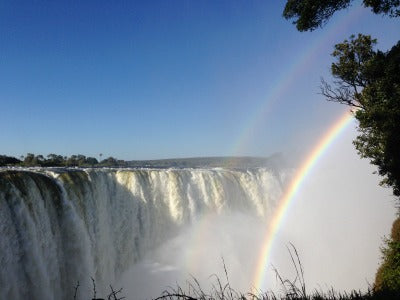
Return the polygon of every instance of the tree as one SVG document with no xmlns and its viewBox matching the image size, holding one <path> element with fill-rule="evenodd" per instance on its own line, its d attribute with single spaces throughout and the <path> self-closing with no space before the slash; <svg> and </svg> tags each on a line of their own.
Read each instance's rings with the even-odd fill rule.
<svg viewBox="0 0 400 300">
<path fill-rule="evenodd" d="M 82 166 L 85 165 L 86 161 L 86 156 L 79 154 L 76 157 L 76 158 L 78 166 Z"/>
<path fill-rule="evenodd" d="M 34 154 L 30 153 L 26 153 L 28 154 L 25 156 L 24 162 L 23 162 L 25 166 L 36 166 L 38 165 L 38 161 Z"/>
<path fill-rule="evenodd" d="M 331 72 L 334 78 L 333 86 L 322 80 L 321 93 L 329 100 L 350 106 L 353 110 L 356 118 L 359 122 L 358 130 L 359 134 L 353 142 L 361 157 L 369 158 L 372 164 L 377 165 L 379 174 L 383 177 L 382 184 L 392 187 L 394 195 L 400 197 L 400 45 L 400 41 L 387 52 L 375 51 L 376 40 L 366 35 L 359 34 L 357 38 L 353 36 L 341 43 L 336 45 L 332 55 L 336 60 L 331 66 Z M 353 0 L 322 0 L 288 0 L 282 15 L 287 19 L 294 19 L 294 23 L 299 31 L 313 30 L 325 24 L 335 11 L 348 7 Z M 391 238 L 385 241 L 385 245 L 382 249 L 382 264 L 377 272 L 374 287 L 375 291 L 384 290 L 400 291 L 400 218 L 393 223 Z M 364 6 L 370 7 L 374 13 L 384 14 L 394 17 L 400 17 L 400 0 L 363 0 Z"/>
<path fill-rule="evenodd" d="M 382 258 L 382 263 L 378 270 L 376 274 L 375 283 L 375 290 L 383 290 L 381 289 L 389 290 L 400 290 L 400 218 L 397 218 L 393 224 L 392 227 L 390 239 L 385 239 L 385 246 L 381 250 L 383 255 Z"/>
<path fill-rule="evenodd" d="M 21 163 L 21 160 L 18 159 L 14 157 L 4 155 L 0 155 L 0 166 L 15 165 Z"/>
<path fill-rule="evenodd" d="M 47 164 L 49 166 L 63 166 L 64 162 L 64 159 L 62 155 L 59 155 L 51 153 L 52 154 L 47 155 L 46 165 Z"/>
<path fill-rule="evenodd" d="M 92 157 L 87 157 L 85 163 L 88 165 L 93 166 L 98 164 L 98 160 L 96 158 Z"/>
<path fill-rule="evenodd" d="M 336 58 L 336 62 L 332 63 L 331 70 L 332 74 L 335 79 L 334 87 L 324 81 L 321 87 L 321 92 L 328 100 L 348 105 L 355 108 L 355 116 L 359 123 L 359 134 L 354 143 L 360 156 L 370 159 L 372 164 L 377 166 L 380 175 L 384 177 L 382 183 L 393 188 L 393 194 L 400 197 L 400 158 L 399 154 L 400 142 L 400 42 L 387 52 L 374 51 L 373 47 L 377 42 L 369 36 L 359 34 L 357 38 L 351 36 L 350 40 L 346 40 L 342 43 L 335 45 L 335 49 L 332 55 Z"/>
<path fill-rule="evenodd" d="M 394 195 L 400 196 L 400 158 L 398 154 L 400 147 L 400 42 L 387 52 L 375 51 L 376 40 L 366 35 L 359 34 L 357 38 L 353 36 L 341 43 L 336 45 L 332 55 L 336 60 L 331 67 L 331 73 L 335 79 L 333 86 L 322 80 L 321 92 L 328 100 L 348 105 L 355 110 L 355 115 L 359 123 L 359 135 L 354 142 L 359 154 L 363 157 L 370 159 L 372 164 L 377 165 L 379 174 L 384 177 L 381 183 L 392 187 Z M 282 15 L 287 19 L 294 19 L 294 23 L 299 31 L 313 30 L 325 24 L 336 11 L 348 7 L 353 0 L 288 0 Z M 363 0 L 364 7 L 370 7 L 374 13 L 380 13 L 395 17 L 400 17 L 400 0 Z"/>
<path fill-rule="evenodd" d="M 349 7 L 353 0 L 288 0 L 283 12 L 283 16 L 287 19 L 294 19 L 293 24 L 295 24 L 299 31 L 312 31 L 319 27 L 323 26 L 336 11 Z M 370 7 L 373 12 L 377 14 L 384 14 L 393 17 L 400 17 L 400 0 L 364 0 L 362 4 L 366 7 Z"/>
<path fill-rule="evenodd" d="M 109 157 L 105 159 L 100 162 L 100 165 L 103 166 L 110 167 L 114 167 L 118 166 L 118 160 L 113 157 Z"/>
</svg>

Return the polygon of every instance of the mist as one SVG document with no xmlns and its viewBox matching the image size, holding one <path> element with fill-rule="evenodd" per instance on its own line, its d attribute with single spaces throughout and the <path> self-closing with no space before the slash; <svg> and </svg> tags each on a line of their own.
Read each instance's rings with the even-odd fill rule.
<svg viewBox="0 0 400 300">
<path fill-rule="evenodd" d="M 280 253 L 284 244 L 290 241 L 297 246 L 305 271 L 305 276 L 309 288 L 320 288 L 326 289 L 333 286 L 336 290 L 367 289 L 368 285 L 373 283 L 375 274 L 380 262 L 382 241 L 383 237 L 389 235 L 391 225 L 395 217 L 395 199 L 390 188 L 380 187 L 379 183 L 382 178 L 375 174 L 376 168 L 369 164 L 368 160 L 359 157 L 352 143 L 357 134 L 355 127 L 350 127 L 345 130 L 327 150 L 304 181 L 289 210 L 282 224 L 282 228 L 274 247 L 274 253 L 272 258 L 278 268 L 286 268 L 285 260 Z"/>
<path fill-rule="evenodd" d="M 71 299 L 73 290 L 60 288 L 76 285 L 77 279 L 81 284 L 80 294 L 89 297 L 91 290 L 90 276 L 94 277 L 100 294 L 105 294 L 110 283 L 115 288 L 123 288 L 125 297 L 144 299 L 157 297 L 166 289 L 180 287 L 185 291 L 198 282 L 203 290 L 208 294 L 219 277 L 224 287 L 227 280 L 237 292 L 281 291 L 272 268 L 277 269 L 283 278 L 293 280 L 295 270 L 287 250 L 289 244 L 295 245 L 304 268 L 306 286 L 309 292 L 316 288 L 326 292 L 331 286 L 337 291 L 364 290 L 373 282 L 380 256 L 379 250 L 384 235 L 388 233 L 396 211 L 390 189 L 379 187 L 379 176 L 373 174 L 374 168 L 358 157 L 351 142 L 356 134 L 354 128 L 348 128 L 327 149 L 303 179 L 273 237 L 266 235 L 284 189 L 296 171 L 286 167 L 240 169 L 220 167 L 215 168 L 105 169 L 92 168 L 79 170 L 38 168 L 32 169 L 2 170 L 0 196 L 2 205 L 0 229 L 3 233 L 0 248 L 7 258 L 0 272 L 0 285 L 9 288 L 0 290 L 2 298 L 22 299 L 27 292 L 35 299 Z M 254 286 L 256 273 L 264 259 L 259 252 L 270 238 L 274 241 L 267 263 L 262 263 L 265 275 L 261 286 Z M 23 238 L 20 243 L 14 244 L 19 233 Z"/>
<path fill-rule="evenodd" d="M 338 291 L 365 290 L 372 284 L 380 261 L 380 248 L 383 236 L 388 235 L 395 214 L 394 201 L 390 189 L 379 186 L 379 177 L 372 172 L 376 169 L 366 161 L 359 158 L 351 142 L 356 134 L 355 128 L 348 128 L 329 148 L 304 181 L 288 210 L 274 241 L 271 257 L 266 267 L 266 276 L 263 291 L 270 290 L 279 293 L 280 285 L 276 278 L 273 268 L 277 269 L 284 278 L 294 280 L 295 272 L 287 248 L 290 242 L 296 247 L 305 271 L 305 278 L 307 290 L 321 289 L 325 291 L 333 287 Z M 268 217 L 259 218 L 238 212 L 220 214 L 206 215 L 177 233 L 175 237 L 149 252 L 127 272 L 119 283 L 124 289 L 126 295 L 141 299 L 156 297 L 166 290 L 179 286 L 188 292 L 191 283 L 195 285 L 194 277 L 207 293 L 217 283 L 215 275 L 224 283 L 228 282 L 224 270 L 224 263 L 228 273 L 230 285 L 238 292 L 256 292 L 253 283 L 256 267 L 260 259 L 260 251 L 265 239 L 264 233 L 268 225 Z"/>
</svg>

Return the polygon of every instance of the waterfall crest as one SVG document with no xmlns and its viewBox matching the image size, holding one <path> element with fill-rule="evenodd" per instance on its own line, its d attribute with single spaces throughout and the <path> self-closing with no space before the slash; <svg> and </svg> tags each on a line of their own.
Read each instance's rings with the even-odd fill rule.
<svg viewBox="0 0 400 300">
<path fill-rule="evenodd" d="M 80 298 L 84 299 L 91 294 L 91 275 L 96 281 L 98 291 L 119 279 L 120 275 L 136 262 L 149 250 L 172 237 L 177 230 L 192 223 L 205 214 L 219 214 L 239 211 L 259 217 L 268 218 L 281 194 L 284 176 L 265 168 L 242 170 L 217 168 L 211 169 L 88 169 L 77 170 L 55 169 L 19 170 L 4 170 L 0 172 L 0 285 L 0 299 L 72 299 L 75 285 L 80 282 Z"/>
</svg>

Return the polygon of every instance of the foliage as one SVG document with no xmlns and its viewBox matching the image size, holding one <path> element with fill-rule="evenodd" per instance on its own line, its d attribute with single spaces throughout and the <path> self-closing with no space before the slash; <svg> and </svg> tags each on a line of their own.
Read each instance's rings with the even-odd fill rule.
<svg viewBox="0 0 400 300">
<path fill-rule="evenodd" d="M 22 161 L 10 156 L 0 155 L 0 166 L 12 166 L 35 167 L 96 167 L 126 167 L 130 164 L 123 160 L 118 160 L 112 157 L 108 157 L 100 162 L 94 157 L 87 157 L 84 155 L 79 154 L 75 155 L 71 155 L 70 157 L 54 154 L 49 154 L 46 159 L 43 155 L 36 155 L 32 153 L 27 153 L 27 154 Z"/>
<path fill-rule="evenodd" d="M 376 54 L 372 48 L 376 44 L 376 40 L 371 38 L 372 37 L 359 34 L 357 38 L 353 35 L 350 37 L 350 41 L 346 40 L 342 43 L 335 45 L 335 49 L 332 55 L 338 60 L 330 66 L 332 74 L 336 80 L 334 89 L 323 80 L 322 93 L 328 101 L 333 101 L 348 105 L 352 107 L 364 109 L 363 101 L 360 97 L 360 92 L 374 79 L 371 71 L 373 67 Z"/>
<path fill-rule="evenodd" d="M 327 299 L 331 300 L 374 299 L 399 299 L 400 295 L 400 290 L 389 289 L 383 288 L 379 290 L 375 289 L 370 289 L 366 292 L 356 291 L 354 290 L 348 293 L 342 293 L 334 291 L 333 288 L 327 292 L 316 290 L 309 294 L 306 290 L 304 278 L 304 271 L 296 248 L 291 243 L 288 249 L 296 275 L 294 280 L 284 279 L 275 268 L 276 277 L 280 286 L 281 292 L 277 293 L 270 291 L 264 292 L 260 291 L 256 291 L 245 293 L 238 292 L 231 287 L 226 267 L 224 262 L 225 282 L 215 275 L 212 276 L 215 281 L 210 292 L 205 292 L 198 281 L 194 278 L 187 282 L 188 288 L 184 289 L 179 286 L 176 288 L 170 288 L 162 293 L 162 295 L 154 300 L 276 300 L 280 299 L 295 300 L 322 300 Z"/>
<path fill-rule="evenodd" d="M 18 164 L 22 162 L 18 159 L 17 158 L 4 155 L 0 155 L 0 166 L 1 166 L 13 165 Z"/>
<path fill-rule="evenodd" d="M 400 157 L 398 153 L 400 146 L 400 42 L 386 53 L 372 50 L 377 41 L 368 36 L 359 34 L 357 38 L 353 36 L 348 40 L 336 45 L 333 54 L 336 60 L 331 67 L 331 71 L 335 79 L 334 87 L 323 81 L 321 92 L 328 100 L 348 105 L 356 109 L 355 115 L 359 123 L 359 135 L 354 142 L 356 148 L 361 156 L 370 159 L 372 164 L 377 165 L 379 174 L 384 177 L 381 183 L 393 188 L 393 194 L 400 197 Z"/>
<path fill-rule="evenodd" d="M 144 167 L 151 168 L 208 168 L 221 167 L 239 169 L 247 169 L 264 167 L 275 171 L 279 167 L 289 166 L 281 154 L 275 154 L 268 157 L 201 157 L 181 158 L 150 160 L 130 160 L 128 161 L 117 159 L 113 157 L 108 157 L 100 161 L 93 157 L 89 157 L 79 154 L 68 157 L 55 154 L 50 154 L 45 158 L 41 155 L 28 154 L 26 156 L 28 157 L 27 161 L 23 161 L 25 156 L 21 156 L 22 161 L 10 156 L 10 160 L 3 164 L 0 155 L 0 165 L 34 167 L 32 166 L 51 167 L 119 167 L 140 168 Z M 100 159 L 103 154 L 99 154 Z"/>
<path fill-rule="evenodd" d="M 114 158 L 113 157 L 109 157 L 107 158 L 103 160 L 102 160 L 101 164 L 104 166 L 109 166 L 109 167 L 113 166 L 117 166 L 118 165 L 118 161 Z"/>
<path fill-rule="evenodd" d="M 349 7 L 349 6 L 353 0 L 288 0 L 284 9 L 283 16 L 287 19 L 295 19 L 293 22 L 299 31 L 311 31 L 319 27 L 323 26 L 336 11 Z M 400 16 L 400 0 L 364 0 L 363 3 L 365 7 L 370 7 L 373 12 L 377 14 L 385 14 L 394 17 Z"/>
<path fill-rule="evenodd" d="M 387 290 L 400 291 L 400 218 L 397 218 L 393 224 L 392 229 L 391 235 L 390 239 L 385 239 L 385 246 L 381 249 L 382 253 L 382 259 L 383 261 L 377 272 L 375 280 L 375 290 Z"/>
<path fill-rule="evenodd" d="M 364 5 L 367 7 L 371 7 L 372 11 L 377 14 L 382 14 L 380 13 L 386 14 L 392 17 L 399 17 L 400 15 L 400 8 L 398 8 L 400 5 L 400 0 L 364 0 Z"/>
<path fill-rule="evenodd" d="M 54 154 L 53 153 L 48 155 L 47 156 L 48 159 L 44 161 L 41 165 L 44 166 L 61 166 L 65 165 L 65 162 L 66 158 L 60 155 Z"/>
<path fill-rule="evenodd" d="M 343 9 L 349 6 L 351 0 L 327 0 L 323 1 L 313 0 L 288 0 L 286 5 L 284 9 L 283 16 L 287 19 L 291 19 L 298 18 L 292 23 L 297 25 L 296 26 L 299 31 L 313 30 L 321 26 L 332 16 L 335 11 Z"/>
<path fill-rule="evenodd" d="M 385 177 L 382 183 L 392 187 L 395 195 L 400 197 L 400 157 L 399 155 L 400 143 L 400 42 L 387 53 L 378 52 L 372 63 L 370 79 L 372 81 L 363 89 L 360 100 L 365 108 L 356 112 L 356 117 L 359 122 L 359 130 L 360 134 L 357 138 L 354 143 L 361 156 L 371 159 L 371 163 L 378 166 L 379 174 Z"/>
<path fill-rule="evenodd" d="M 359 134 L 353 143 L 361 157 L 369 158 L 372 164 L 377 165 L 379 174 L 383 177 L 382 184 L 392 187 L 394 195 L 400 196 L 400 157 L 399 153 L 400 145 L 400 40 L 389 52 L 375 51 L 373 48 L 377 42 L 369 36 L 359 34 L 357 38 L 353 36 L 341 43 L 336 45 L 332 55 L 336 60 L 331 67 L 331 73 L 335 79 L 333 87 L 322 79 L 321 93 L 329 100 L 350 106 L 354 110 L 356 118 L 359 122 Z M 352 0 L 325 0 L 321 1 L 313 0 L 288 0 L 282 15 L 287 19 L 294 19 L 294 23 L 299 31 L 313 30 L 325 24 L 335 11 L 343 9 L 349 6 Z M 397 294 L 400 290 L 400 222 L 398 218 L 393 225 L 391 238 L 385 241 L 385 245 L 382 249 L 383 261 L 377 273 L 374 287 L 378 297 L 386 298 L 391 291 Z M 387 15 L 394 17 L 400 17 L 400 0 L 363 0 L 364 7 L 370 7 L 374 13 Z"/>
</svg>

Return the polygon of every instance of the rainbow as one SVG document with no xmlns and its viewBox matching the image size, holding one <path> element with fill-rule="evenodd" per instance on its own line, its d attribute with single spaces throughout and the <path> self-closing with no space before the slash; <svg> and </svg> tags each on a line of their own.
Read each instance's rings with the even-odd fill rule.
<svg viewBox="0 0 400 300">
<path fill-rule="evenodd" d="M 348 112 L 347 112 L 341 116 L 320 140 L 298 170 L 292 180 L 290 184 L 284 193 L 279 205 L 267 229 L 259 258 L 255 275 L 253 282 L 253 287 L 255 287 L 256 291 L 262 291 L 265 287 L 265 277 L 270 257 L 274 239 L 278 232 L 286 213 L 288 210 L 291 203 L 292 203 L 304 180 L 310 173 L 313 168 L 329 147 L 345 128 L 350 124 L 353 119 L 352 115 Z"/>
<path fill-rule="evenodd" d="M 336 39 L 340 36 L 342 32 L 348 28 L 364 15 L 367 11 L 360 5 L 350 8 L 348 12 L 344 13 L 334 22 L 332 21 L 327 27 L 325 32 L 320 34 L 320 37 L 316 39 L 312 44 L 293 60 L 291 64 L 282 71 L 277 79 L 258 106 L 254 109 L 254 113 L 248 118 L 234 142 L 232 146 L 232 156 L 238 156 L 243 155 L 246 147 L 254 136 L 258 128 L 262 128 L 261 123 L 268 119 L 268 116 L 273 110 L 274 105 L 278 103 L 286 94 L 290 90 L 290 86 L 295 82 L 297 78 L 303 76 L 314 62 L 319 52 L 323 51 L 324 46 L 331 41 Z"/>
</svg>

